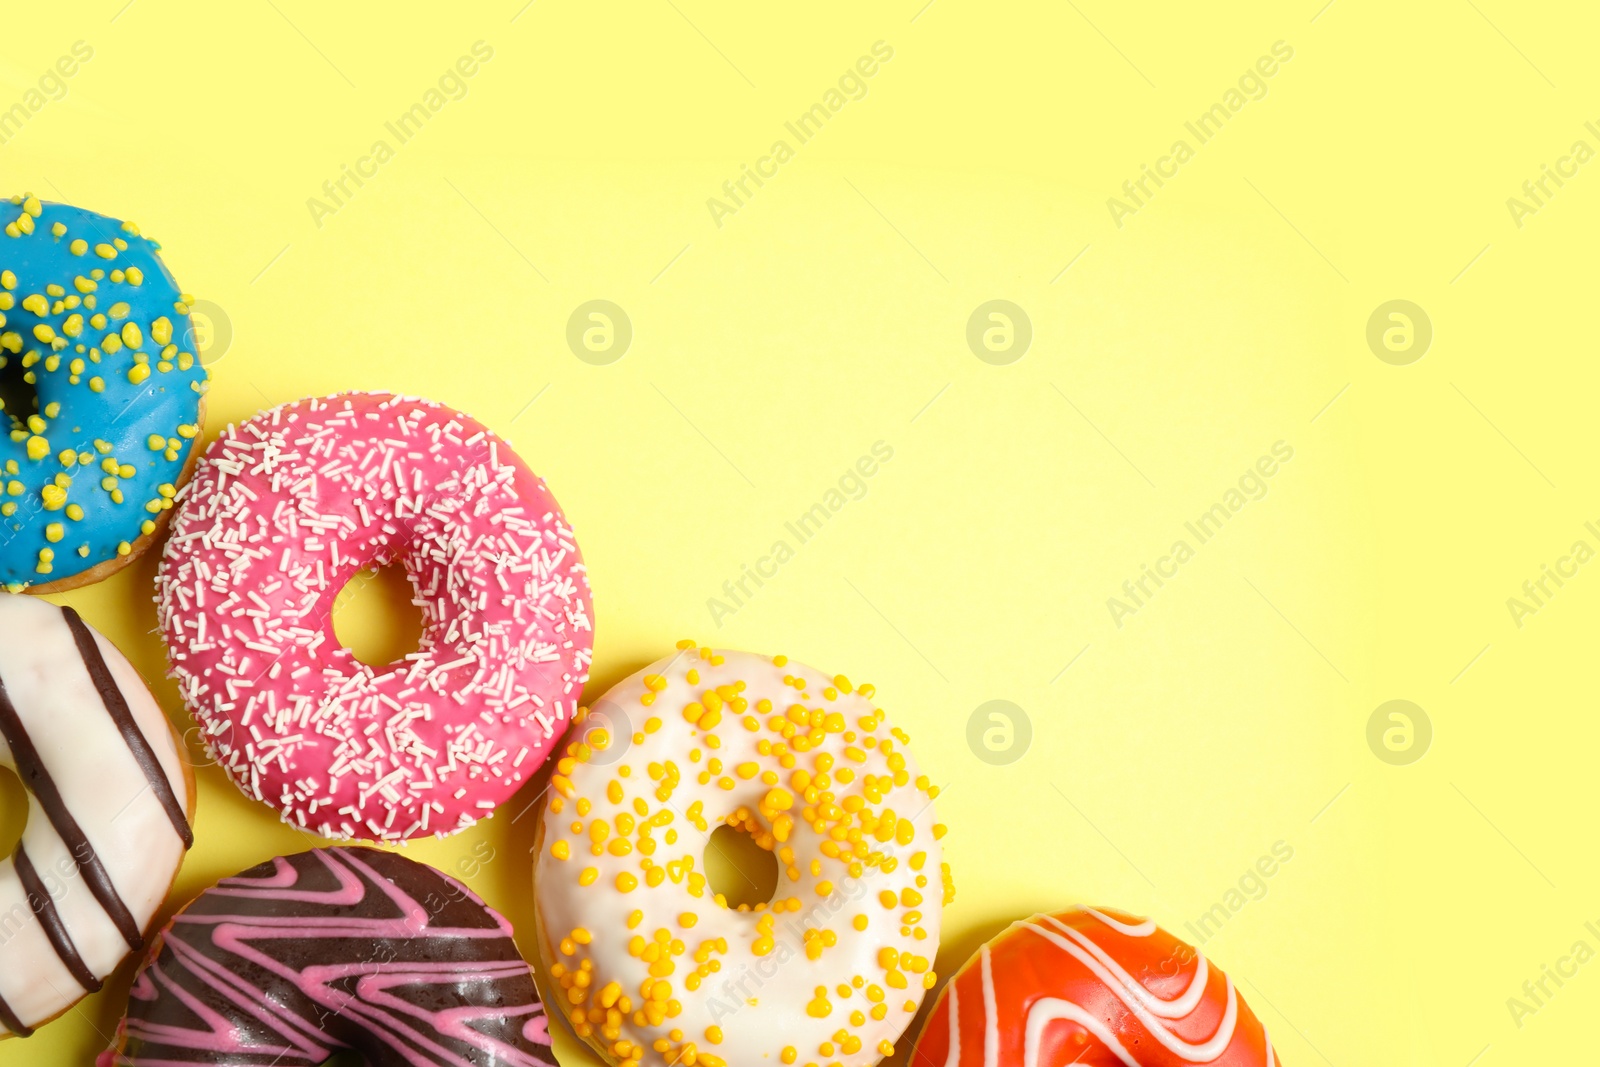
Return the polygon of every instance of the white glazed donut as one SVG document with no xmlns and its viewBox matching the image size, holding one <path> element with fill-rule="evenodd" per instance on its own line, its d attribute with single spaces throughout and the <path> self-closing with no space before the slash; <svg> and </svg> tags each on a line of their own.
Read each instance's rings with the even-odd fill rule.
<svg viewBox="0 0 1600 1067">
<path fill-rule="evenodd" d="M 686 640 L 677 654 L 619 683 L 584 717 L 554 774 L 540 833 L 535 883 L 541 957 L 574 1030 L 611 1063 L 750 1067 L 762 1063 L 868 1066 L 891 1052 L 935 979 L 932 964 L 939 941 L 940 909 L 951 893 L 931 804 L 939 789 L 919 774 L 906 749 L 907 740 L 872 702 L 874 690 L 776 657 L 698 648 Z M 718 823 L 744 830 L 779 860 L 779 889 L 771 903 L 734 911 L 707 886 L 702 856 Z"/>
<path fill-rule="evenodd" d="M 84 624 L 74 611 L 28 596 L 0 593 L 0 764 L 15 771 L 29 793 L 29 817 L 13 856 L 0 863 L 0 1035 L 26 1035 L 91 992 L 133 951 L 139 950 L 192 840 L 193 774 L 168 721 L 136 671 L 111 644 Z"/>
</svg>

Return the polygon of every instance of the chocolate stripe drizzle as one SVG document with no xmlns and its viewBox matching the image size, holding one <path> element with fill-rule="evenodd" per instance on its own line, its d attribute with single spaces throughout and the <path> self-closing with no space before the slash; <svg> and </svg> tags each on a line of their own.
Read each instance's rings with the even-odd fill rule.
<svg viewBox="0 0 1600 1067">
<path fill-rule="evenodd" d="M 86 884 L 130 947 L 135 950 L 143 948 L 144 940 L 137 923 L 122 900 L 92 845 L 69 810 L 25 728 L 0 679 L 0 733 L 9 745 L 20 778 L 45 811 L 52 825 L 67 847 Z M 19 843 L 15 856 L 20 873 L 25 855 Z M 68 937 L 65 946 L 77 958 Z M 52 938 L 59 955 L 63 946 Z M 45 894 L 52 916 L 55 907 Z"/>
<path fill-rule="evenodd" d="M 33 1029 L 23 1024 L 3 997 L 0 997 L 0 1024 L 4 1025 L 8 1031 L 17 1036 L 25 1038 L 32 1035 Z"/>
<path fill-rule="evenodd" d="M 78 952 L 56 908 L 54 901 L 40 879 L 20 842 L 13 856 L 13 863 L 31 907 L 57 954 L 76 980 L 89 992 L 98 992 L 102 987 L 102 982 L 94 975 Z"/>
<path fill-rule="evenodd" d="M 186 850 L 193 846 L 193 833 L 186 816 L 184 806 L 177 797 L 154 751 L 137 724 L 103 657 L 93 634 L 72 607 L 63 607 L 62 612 L 86 668 L 108 712 L 184 844 Z"/>
</svg>

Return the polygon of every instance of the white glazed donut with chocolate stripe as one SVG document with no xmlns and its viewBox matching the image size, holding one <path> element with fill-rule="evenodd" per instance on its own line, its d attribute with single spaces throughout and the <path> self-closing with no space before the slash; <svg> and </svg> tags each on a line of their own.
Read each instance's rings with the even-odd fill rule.
<svg viewBox="0 0 1600 1067">
<path fill-rule="evenodd" d="M 0 764 L 15 771 L 29 793 L 28 820 L 13 856 L 0 863 L 0 1036 L 26 1035 L 91 992 L 132 952 L 144 947 L 146 934 L 192 841 L 193 775 L 171 726 L 134 668 L 109 642 L 85 625 L 75 611 L 22 595 L 0 594 Z"/>
</svg>

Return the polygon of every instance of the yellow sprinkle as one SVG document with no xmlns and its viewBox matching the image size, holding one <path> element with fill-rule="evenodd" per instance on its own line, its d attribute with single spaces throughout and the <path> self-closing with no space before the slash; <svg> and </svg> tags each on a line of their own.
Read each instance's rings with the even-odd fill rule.
<svg viewBox="0 0 1600 1067">
<path fill-rule="evenodd" d="M 135 286 L 142 286 L 143 276 L 142 271 L 136 267 L 129 267 L 125 273 L 125 277 L 128 284 Z"/>
<path fill-rule="evenodd" d="M 79 505 L 75 504 L 69 504 L 66 509 L 66 513 L 68 518 L 74 521 L 82 521 L 85 513 Z"/>
<path fill-rule="evenodd" d="M 26 448 L 29 459 L 39 460 L 50 454 L 50 446 L 48 440 L 42 437 L 35 435 L 28 438 Z"/>
<path fill-rule="evenodd" d="M 137 385 L 143 383 L 150 375 L 150 367 L 146 364 L 136 364 L 130 368 L 127 375 L 128 379 L 132 384 Z"/>
<path fill-rule="evenodd" d="M 104 243 L 100 243 L 95 246 L 95 253 L 101 258 L 109 260 L 115 258 L 117 250 L 110 245 Z"/>
<path fill-rule="evenodd" d="M 69 250 L 73 256 L 82 256 L 88 251 L 88 245 L 86 241 L 82 239 L 74 239 L 69 246 Z"/>
<path fill-rule="evenodd" d="M 128 347 L 136 349 L 141 347 L 143 340 L 143 335 L 137 323 L 131 321 L 123 325 L 121 332 L 121 338 Z"/>
<path fill-rule="evenodd" d="M 65 224 L 58 221 L 52 225 L 51 229 L 52 235 L 58 238 L 64 236 L 67 231 Z"/>
<path fill-rule="evenodd" d="M 131 554 L 131 546 L 128 542 L 124 541 L 118 544 L 117 549 L 118 556 L 126 556 Z"/>
<path fill-rule="evenodd" d="M 41 488 L 40 492 L 45 510 L 60 510 L 66 503 L 66 491 L 61 487 L 54 484 L 47 484 Z"/>
<path fill-rule="evenodd" d="M 7 290 L 15 290 L 17 283 L 16 277 L 13 272 L 9 270 L 0 271 L 0 286 Z"/>
<path fill-rule="evenodd" d="M 45 533 L 47 540 L 53 543 L 61 541 L 64 537 L 65 531 L 63 524 L 59 523 L 51 523 L 46 526 Z"/>
</svg>

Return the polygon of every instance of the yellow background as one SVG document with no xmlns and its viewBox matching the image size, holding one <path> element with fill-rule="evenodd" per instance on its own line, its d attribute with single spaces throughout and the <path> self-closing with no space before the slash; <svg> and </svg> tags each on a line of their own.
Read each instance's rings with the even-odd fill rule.
<svg viewBox="0 0 1600 1067">
<path fill-rule="evenodd" d="M 872 683 L 937 782 L 959 896 L 946 913 L 945 973 L 1010 918 L 1083 900 L 1150 914 L 1181 935 L 1280 840 L 1295 854 L 1203 948 L 1238 981 L 1289 1064 L 1535 1064 L 1589 1054 L 1600 966 L 1583 969 L 1519 1027 L 1505 1003 L 1600 921 L 1592 811 L 1600 568 L 1584 569 L 1519 629 L 1505 603 L 1600 518 L 1593 450 L 1592 237 L 1600 217 L 1600 165 L 1583 169 L 1519 229 L 1505 203 L 1598 119 L 1594 13 L 1574 4 L 1538 12 L 1503 0 L 1185 4 L 826 3 L 783 7 L 690 0 L 422 5 L 376 13 L 297 0 L 208 5 L 110 0 L 14 13 L 0 63 L 0 106 L 10 106 L 80 39 L 95 56 L 0 148 L 6 186 L 133 219 L 160 242 L 183 287 L 225 310 L 235 339 L 213 371 L 212 428 L 305 395 L 364 388 L 421 393 L 472 412 L 515 443 L 562 501 L 590 566 L 598 620 L 593 696 L 683 638 L 788 655 Z M 205 767 L 195 846 L 172 894 L 172 907 L 248 864 L 311 845 Z M 514 920 L 531 955 L 528 792 L 473 832 L 408 853 L 460 875 Z M 1280 439 L 1295 456 L 1142 610 L 1115 626 L 1107 602 Z M 705 205 L 880 39 L 895 50 L 867 86 L 720 228 Z M 179 730 L 189 722 L 163 672 L 148 560 L 69 599 L 150 677 Z M 716 626 L 706 606 L 879 439 L 895 456 L 756 596 Z M 1294 58 L 1137 213 L 1116 226 L 1106 204 L 1281 39 Z M 337 212 L 316 223 L 307 205 L 480 39 L 495 57 Z M 0 1064 L 84 1063 L 105 1044 L 123 1002 L 122 978 L 29 1041 L 0 1044 Z M 595 297 L 625 308 L 635 337 L 620 362 L 589 366 L 566 346 L 568 315 Z M 1032 749 L 1003 769 L 968 750 L 967 718 L 989 699 L 1014 701 L 1032 720 Z M 1366 345 L 1367 317 L 1392 298 L 1425 308 L 1435 337 L 1419 362 L 1392 367 Z M 967 317 L 991 298 L 1025 308 L 1034 341 L 1011 366 L 982 363 L 966 345 Z M 1367 747 L 1368 716 L 1391 698 L 1417 702 L 1435 733 L 1422 760 L 1393 767 Z M 384 626 L 374 585 L 356 594 L 340 629 Z M 495 858 L 463 868 L 483 841 Z"/>
</svg>

